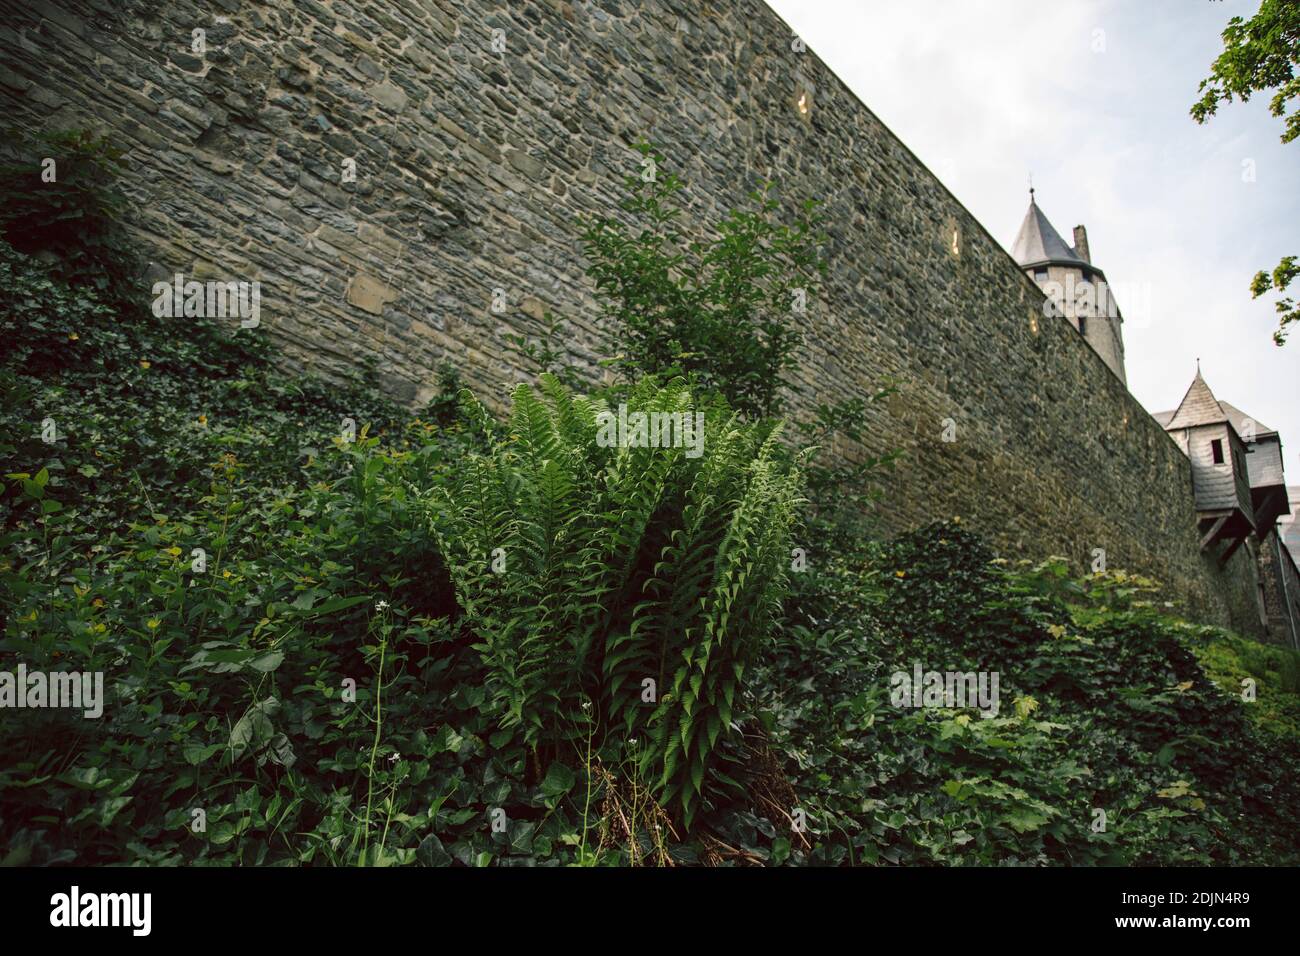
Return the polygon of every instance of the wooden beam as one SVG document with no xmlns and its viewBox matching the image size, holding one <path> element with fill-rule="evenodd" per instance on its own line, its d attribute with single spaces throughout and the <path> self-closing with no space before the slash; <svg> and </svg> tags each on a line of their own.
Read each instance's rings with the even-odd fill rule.
<svg viewBox="0 0 1300 956">
<path fill-rule="evenodd" d="M 1223 567 L 1235 552 L 1246 539 L 1243 535 L 1234 539 L 1218 558 L 1218 566 Z"/>
<path fill-rule="evenodd" d="M 1201 539 L 1200 548 L 1202 552 L 1216 542 L 1224 526 L 1228 520 L 1229 515 L 1223 515 L 1217 519 L 1211 528 Z"/>
</svg>

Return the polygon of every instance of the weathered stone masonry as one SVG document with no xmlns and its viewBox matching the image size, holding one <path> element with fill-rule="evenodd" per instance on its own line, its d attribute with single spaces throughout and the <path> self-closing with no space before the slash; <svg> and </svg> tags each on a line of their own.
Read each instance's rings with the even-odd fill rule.
<svg viewBox="0 0 1300 956">
<path fill-rule="evenodd" d="M 597 314 L 572 221 L 579 212 L 614 209 L 624 176 L 640 169 L 630 143 L 649 135 L 689 184 L 694 213 L 713 220 L 769 176 L 789 200 L 822 199 L 831 233 L 829 282 L 810 310 L 799 406 L 848 398 L 893 380 L 900 394 L 867 425 L 867 448 L 838 447 L 846 458 L 895 447 L 905 454 L 879 518 L 887 531 L 954 514 L 992 536 L 1008 557 L 1065 554 L 1081 568 L 1104 547 L 1109 565 L 1154 573 L 1199 617 L 1254 631 L 1259 621 L 1253 568 L 1237 557 L 1222 572 L 1198 554 L 1189 465 L 1178 449 L 1067 323 L 1042 318 L 1042 294 L 998 244 L 811 51 L 797 52 L 790 29 L 759 0 L 712 3 L 684 0 L 500 3 L 441 0 L 217 0 L 207 3 L 148 0 L 4 0 L 0 28 L 0 107 L 19 123 L 107 130 L 131 151 L 135 230 L 160 273 L 262 281 L 262 322 L 271 324 L 291 366 L 331 373 L 373 354 L 393 395 L 416 402 L 432 393 L 438 364 L 450 360 L 485 398 L 532 372 L 505 338 L 510 333 L 540 334 L 547 310 L 565 321 L 561 343 L 575 364 L 590 365 L 598 354 Z M 507 312 L 489 308 L 496 288 L 506 292 Z M 940 441 L 946 418 L 956 421 L 956 442 Z M 345 182 L 344 160 L 356 161 L 356 182 Z M 194 29 L 205 30 L 203 53 L 192 50 Z"/>
</svg>

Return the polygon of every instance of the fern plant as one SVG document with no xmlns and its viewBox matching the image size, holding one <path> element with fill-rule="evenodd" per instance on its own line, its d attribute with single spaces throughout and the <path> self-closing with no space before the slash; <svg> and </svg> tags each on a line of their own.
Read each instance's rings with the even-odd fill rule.
<svg viewBox="0 0 1300 956">
<path fill-rule="evenodd" d="M 578 738 L 583 719 L 594 720 L 602 738 L 612 743 L 639 737 L 640 770 L 657 782 L 660 799 L 689 825 L 703 805 L 739 782 L 724 767 L 742 715 L 745 671 L 768 632 L 785 586 L 790 526 L 799 500 L 801 461 L 779 445 L 779 427 L 743 423 L 721 403 L 698 409 L 685 385 L 646 378 L 629 392 L 626 405 L 634 412 L 703 416 L 703 449 L 697 457 L 684 447 L 637 447 L 637 443 L 600 441 L 602 413 L 614 414 L 598 399 L 574 395 L 548 374 L 537 392 L 524 384 L 515 389 L 509 426 L 487 453 L 466 459 L 458 479 L 439 497 L 433 523 L 448 561 L 464 617 L 486 670 L 489 699 L 503 730 L 516 729 L 538 759 L 559 755 Z M 487 414 L 466 395 L 483 422 Z"/>
</svg>

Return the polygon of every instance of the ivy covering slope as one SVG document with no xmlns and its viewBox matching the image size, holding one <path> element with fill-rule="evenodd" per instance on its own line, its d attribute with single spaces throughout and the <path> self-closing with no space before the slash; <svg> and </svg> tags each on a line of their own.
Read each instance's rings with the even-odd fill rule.
<svg viewBox="0 0 1300 956">
<path fill-rule="evenodd" d="M 1288 822 L 1299 802 L 1300 738 L 1293 723 L 1300 710 L 1295 652 L 1247 641 L 1216 628 L 1186 624 L 1164 611 L 1153 582 L 1115 571 L 1072 580 L 1062 559 L 1009 566 L 957 523 L 938 522 L 803 579 L 760 682 L 771 690 L 765 710 L 774 744 L 791 756 L 799 801 L 821 819 L 825 837 L 810 857 L 832 863 L 1151 865 L 1286 863 L 1300 861 L 1300 839 Z M 922 670 L 998 672 L 1001 707 L 994 718 L 967 709 L 895 707 L 890 701 L 891 674 Z"/>
<path fill-rule="evenodd" d="M 194 319 L 154 319 L 121 282 L 91 282 L 54 260 L 0 242 L 0 541 L 0 669 L 103 671 L 109 693 L 100 719 L 59 708 L 0 710 L 0 860 L 6 863 L 490 865 L 1296 863 L 1299 756 L 1296 655 L 1159 614 L 1150 583 L 1115 573 L 1072 582 L 1062 563 L 1008 566 L 956 523 L 937 524 L 882 545 L 868 541 L 833 508 L 837 476 L 780 440 L 780 423 L 739 413 L 688 369 L 639 369 L 611 392 L 582 395 L 550 375 L 515 391 L 510 418 L 496 422 L 446 375 L 444 393 L 419 413 L 392 407 L 363 380 L 329 384 L 276 371 L 269 348 L 250 333 Z M 952 707 L 911 709 L 890 701 L 892 675 L 920 663 L 926 670 L 998 673 L 1002 700 L 995 717 Z M 705 416 L 703 451 L 607 446 L 591 426 L 614 399 L 643 409 Z M 23 202 L 23 241 L 41 236 L 39 204 Z M 95 224 L 96 248 L 119 254 L 112 232 Z M 1256 700 L 1242 701 L 1245 677 L 1255 680 Z"/>
</svg>

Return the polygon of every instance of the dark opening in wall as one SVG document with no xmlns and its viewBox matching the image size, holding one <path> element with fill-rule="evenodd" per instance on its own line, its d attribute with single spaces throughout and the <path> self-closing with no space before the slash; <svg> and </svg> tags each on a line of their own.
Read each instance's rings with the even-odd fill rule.
<svg viewBox="0 0 1300 956">
<path fill-rule="evenodd" d="M 1213 462 L 1216 464 L 1224 464 L 1224 457 L 1222 443 L 1220 439 L 1211 440 Z"/>
</svg>

